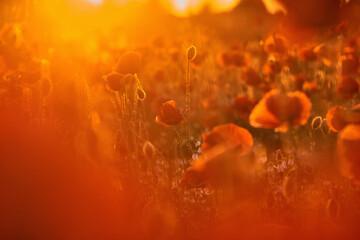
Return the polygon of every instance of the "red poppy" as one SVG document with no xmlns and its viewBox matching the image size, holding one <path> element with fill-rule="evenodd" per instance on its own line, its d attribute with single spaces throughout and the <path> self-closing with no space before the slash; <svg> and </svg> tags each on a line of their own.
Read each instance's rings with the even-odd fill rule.
<svg viewBox="0 0 360 240">
<path fill-rule="evenodd" d="M 141 56 L 138 52 L 128 51 L 121 56 L 118 62 L 116 67 L 116 71 L 119 73 L 126 74 L 134 74 L 139 72 L 141 65 Z"/>
<path fill-rule="evenodd" d="M 202 152 L 205 153 L 211 149 L 219 145 L 223 146 L 227 149 L 237 148 L 239 151 L 239 155 L 243 155 L 249 152 L 253 144 L 253 138 L 250 132 L 246 129 L 240 127 L 234 124 L 225 124 L 216 127 L 211 131 L 203 134 L 202 139 L 203 139 L 201 147 Z"/>
<path fill-rule="evenodd" d="M 305 81 L 305 75 L 302 73 L 298 73 L 300 74 L 295 75 L 293 79 L 294 81 L 295 89 L 300 90 L 304 89 L 303 88 L 303 85 Z"/>
<path fill-rule="evenodd" d="M 318 58 L 318 57 L 314 50 L 314 47 L 304 47 L 299 50 L 299 56 L 302 61 L 307 62 L 312 62 L 317 60 Z"/>
<path fill-rule="evenodd" d="M 305 82 L 303 85 L 303 91 L 309 96 L 310 96 L 320 90 L 317 82 L 315 81 L 311 81 L 313 82 Z"/>
<path fill-rule="evenodd" d="M 218 54 L 217 58 L 218 64 L 222 67 L 230 67 L 232 64 L 231 53 L 229 52 L 221 52 L 223 53 Z"/>
<path fill-rule="evenodd" d="M 286 52 L 287 50 L 287 41 L 285 37 L 281 35 L 277 34 L 272 34 L 272 35 L 268 37 L 265 41 L 264 46 L 264 51 L 268 53 L 277 53 L 282 54 Z"/>
<path fill-rule="evenodd" d="M 125 79 L 124 81 L 125 76 L 124 74 L 114 73 L 110 73 L 105 76 L 105 81 L 107 82 L 106 86 L 109 91 L 116 92 L 120 91 L 123 89 L 125 89 Z"/>
<path fill-rule="evenodd" d="M 359 92 L 359 85 L 357 81 L 351 76 L 347 75 L 340 78 L 339 83 L 335 90 L 339 94 L 340 98 L 345 99 L 350 98 L 355 94 Z"/>
<path fill-rule="evenodd" d="M 221 67 L 236 68 L 240 68 L 247 67 L 249 64 L 249 56 L 246 54 L 242 53 L 238 51 L 226 51 L 228 52 L 224 52 L 220 53 L 217 57 L 217 60 L 218 62 Z"/>
<path fill-rule="evenodd" d="M 359 63 L 354 53 L 348 53 L 341 56 L 339 61 L 341 66 L 341 71 L 342 75 L 347 75 L 357 73 L 359 65 Z"/>
<path fill-rule="evenodd" d="M 248 85 L 252 86 L 256 86 L 260 84 L 263 81 L 260 75 L 252 68 L 247 68 L 242 74 L 242 78 L 245 82 Z"/>
<path fill-rule="evenodd" d="M 360 124 L 360 104 L 354 106 L 351 110 L 347 110 L 346 108 L 338 106 L 333 107 L 329 109 L 326 115 L 327 124 L 330 129 L 335 132 L 339 132 L 349 124 Z"/>
<path fill-rule="evenodd" d="M 360 143 L 360 125 L 350 124 L 345 127 L 340 133 L 338 138 L 337 149 L 339 165 L 341 171 L 343 175 L 353 180 L 355 183 L 360 184 L 360 147 L 359 149 Z"/>
<path fill-rule="evenodd" d="M 259 128 L 263 128 L 274 129 L 277 131 L 286 132 L 289 127 L 295 127 L 299 125 L 305 125 L 309 119 L 311 107 L 312 105 L 308 97 L 303 93 L 298 91 L 289 93 L 284 93 L 277 90 L 272 90 L 266 94 L 254 108 L 251 113 L 249 119 L 250 124 L 254 127 Z"/>
<path fill-rule="evenodd" d="M 162 108 L 161 108 L 159 113 L 156 117 L 156 123 L 160 124 L 164 126 L 168 127 L 172 125 L 177 125 L 186 121 L 182 114 L 177 106 L 176 102 L 172 100 L 171 100 L 162 104 Z"/>
<path fill-rule="evenodd" d="M 270 76 L 271 80 L 273 80 L 276 74 L 280 73 L 281 69 L 282 71 L 282 66 L 279 60 L 279 56 L 275 55 L 270 55 L 267 60 L 263 66 L 262 71 L 264 75 Z"/>
<path fill-rule="evenodd" d="M 240 95 L 237 95 L 235 99 L 234 106 L 235 110 L 238 112 L 239 117 L 247 120 L 252 110 L 256 103 L 256 101 L 247 97 L 243 95 L 239 94 Z"/>
<path fill-rule="evenodd" d="M 245 184 L 250 179 L 247 175 L 254 169 L 256 160 L 254 152 L 250 151 L 248 154 L 239 156 L 237 151 L 234 149 L 228 150 L 223 146 L 219 146 L 212 149 L 206 155 L 202 155 L 192 166 L 188 168 L 184 174 L 181 182 L 181 186 L 189 188 L 200 188 L 209 185 L 216 187 L 225 186 L 230 187 L 239 186 L 239 184 Z"/>
</svg>

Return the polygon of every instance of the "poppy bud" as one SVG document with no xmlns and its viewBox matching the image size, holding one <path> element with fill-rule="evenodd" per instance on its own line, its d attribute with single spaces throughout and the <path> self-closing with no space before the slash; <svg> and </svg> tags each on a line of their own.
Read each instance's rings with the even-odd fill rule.
<svg viewBox="0 0 360 240">
<path fill-rule="evenodd" d="M 318 129 L 321 128 L 322 124 L 322 120 L 321 116 L 316 116 L 318 117 L 313 118 L 311 125 L 311 127 L 313 131 Z"/>
<path fill-rule="evenodd" d="M 141 101 L 144 101 L 146 97 L 146 92 L 141 88 L 137 88 L 136 92 L 137 96 L 137 99 Z"/>
<path fill-rule="evenodd" d="M 359 124 L 360 122 L 360 116 L 359 107 L 360 105 L 358 104 L 351 109 L 349 110 L 343 107 L 337 106 L 335 106 L 331 108 L 327 111 L 326 117 L 327 123 L 330 129 L 335 132 L 339 132 L 349 124 Z"/>
<path fill-rule="evenodd" d="M 196 55 L 196 48 L 195 46 L 191 46 L 187 49 L 187 53 L 186 53 L 188 61 L 193 61 L 195 59 Z"/>
<path fill-rule="evenodd" d="M 142 152 L 143 150 L 143 154 L 146 158 L 150 159 L 153 159 L 155 155 L 156 151 L 155 147 L 151 142 L 147 141 L 143 144 Z"/>
</svg>

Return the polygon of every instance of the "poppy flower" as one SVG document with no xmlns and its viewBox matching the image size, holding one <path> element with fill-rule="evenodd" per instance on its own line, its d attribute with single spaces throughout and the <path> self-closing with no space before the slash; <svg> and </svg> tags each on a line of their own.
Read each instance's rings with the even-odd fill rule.
<svg viewBox="0 0 360 240">
<path fill-rule="evenodd" d="M 340 78 L 338 86 L 335 89 L 335 91 L 339 94 L 340 98 L 345 99 L 350 98 L 355 94 L 359 92 L 359 85 L 357 81 L 351 76 L 347 75 Z"/>
<path fill-rule="evenodd" d="M 238 51 L 226 51 L 228 52 L 224 52 L 220 53 L 217 57 L 217 61 L 218 63 L 221 67 L 234 68 L 240 68 L 247 67 L 249 64 L 249 56 L 246 54 L 242 53 Z"/>
<path fill-rule="evenodd" d="M 284 54 L 287 50 L 287 41 L 285 37 L 281 35 L 277 34 L 273 34 L 267 38 L 264 43 L 264 51 L 268 53 L 275 53 Z"/>
<path fill-rule="evenodd" d="M 304 47 L 299 50 L 299 56 L 302 61 L 307 62 L 312 62 L 317 60 L 318 58 L 318 57 L 314 50 L 314 47 Z"/>
<path fill-rule="evenodd" d="M 359 65 L 359 63 L 353 53 L 348 53 L 350 54 L 345 54 L 341 56 L 339 60 L 341 67 L 341 72 L 343 76 L 351 74 L 357 73 Z"/>
<path fill-rule="evenodd" d="M 218 64 L 222 67 L 230 67 L 232 64 L 231 53 L 229 52 L 223 52 L 217 55 L 217 60 Z"/>
<path fill-rule="evenodd" d="M 326 45 L 323 43 L 314 47 L 313 51 L 322 62 L 325 66 L 329 67 L 333 65 L 333 63 L 330 59 L 329 57 L 330 53 L 328 52 L 330 52 Z"/>
<path fill-rule="evenodd" d="M 239 150 L 240 155 L 243 155 L 249 152 L 253 144 L 253 138 L 250 132 L 246 129 L 238 126 L 234 124 L 226 124 L 215 127 L 211 131 L 203 134 L 202 138 L 202 142 L 201 149 L 203 153 L 205 153 L 212 148 L 220 145 L 226 147 L 227 149 L 236 148 Z"/>
<path fill-rule="evenodd" d="M 329 109 L 326 115 L 327 124 L 330 129 L 335 132 L 339 132 L 349 124 L 360 124 L 360 104 L 359 104 L 355 106 L 350 110 L 349 110 L 343 107 L 337 106 L 333 107 Z"/>
<path fill-rule="evenodd" d="M 303 93 L 298 91 L 294 92 L 286 93 L 281 92 L 278 90 L 272 90 L 266 94 L 254 108 L 251 113 L 249 117 L 249 122 L 253 127 L 260 128 L 275 129 L 276 131 L 285 132 L 287 131 L 289 127 L 295 127 L 301 125 L 305 125 L 310 117 L 310 112 L 312 104 L 307 96 Z"/>
<path fill-rule="evenodd" d="M 234 103 L 234 108 L 238 113 L 239 117 L 247 120 L 252 110 L 256 103 L 256 101 L 247 97 L 243 95 L 240 94 L 236 96 Z"/>
<path fill-rule="evenodd" d="M 343 175 L 353 180 L 355 183 L 360 184 L 360 148 L 359 150 L 360 142 L 360 125 L 354 124 L 350 124 L 345 127 L 340 133 L 338 139 L 337 146 L 337 150 L 339 165 L 341 171 Z"/>
<path fill-rule="evenodd" d="M 238 186 L 242 184 L 246 185 L 246 181 L 248 180 L 247 176 L 254 168 L 256 160 L 254 152 L 251 151 L 244 155 L 240 155 L 236 149 L 232 149 L 228 150 L 226 146 L 220 145 L 210 150 L 205 154 L 201 155 L 199 159 L 195 161 L 195 163 L 186 170 L 181 181 L 181 186 L 189 188 L 198 188 L 205 187 L 209 185 L 213 187 L 225 187 L 223 186 L 231 187 Z"/>
<path fill-rule="evenodd" d="M 303 85 L 303 91 L 309 96 L 310 96 L 320 90 L 317 82 L 316 81 L 308 82 L 306 81 Z"/>
<path fill-rule="evenodd" d="M 300 90 L 302 90 L 304 82 L 305 82 L 305 75 L 302 73 L 298 73 L 300 74 L 296 74 L 293 79 L 294 85 L 295 85 L 295 89 Z"/>
<path fill-rule="evenodd" d="M 160 124 L 164 126 L 168 127 L 172 125 L 177 125 L 186 121 L 179 109 L 177 106 L 176 102 L 172 100 L 171 100 L 162 104 L 162 106 L 159 113 L 156 117 L 156 123 Z"/>
<path fill-rule="evenodd" d="M 126 74 L 134 74 L 139 72 L 141 65 L 141 55 L 137 52 L 132 51 L 128 51 L 121 56 L 118 62 L 116 67 L 116 71 L 119 73 Z"/>
<path fill-rule="evenodd" d="M 280 73 L 281 69 L 282 71 L 282 66 L 277 55 L 270 55 L 267 60 L 264 64 L 262 70 L 263 74 L 269 76 L 273 79 L 275 75 L 276 74 Z"/>
<path fill-rule="evenodd" d="M 109 91 L 113 92 L 117 92 L 123 90 L 121 89 L 125 89 L 125 75 L 123 74 L 112 72 L 114 73 L 107 74 L 104 78 L 107 83 L 106 86 Z"/>
<path fill-rule="evenodd" d="M 239 68 L 245 67 L 248 66 L 249 62 L 249 59 L 247 55 L 239 52 L 236 52 L 236 51 L 231 54 L 231 62 L 234 67 Z"/>
<path fill-rule="evenodd" d="M 242 74 L 242 78 L 245 82 L 248 85 L 252 86 L 256 86 L 262 82 L 262 79 L 260 75 L 252 68 L 247 68 Z"/>
</svg>

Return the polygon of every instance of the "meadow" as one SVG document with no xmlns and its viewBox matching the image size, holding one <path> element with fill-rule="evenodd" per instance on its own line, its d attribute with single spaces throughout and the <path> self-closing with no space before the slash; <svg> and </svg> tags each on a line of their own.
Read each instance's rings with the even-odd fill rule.
<svg viewBox="0 0 360 240">
<path fill-rule="evenodd" d="M 277 239 L 360 239 L 360 34 L 360 4 L 359 0 L 275 1 L 283 5 L 283 12 L 270 13 L 262 0 L 244 0 L 230 10 L 213 12 L 210 4 L 194 12 L 173 14 L 175 10 L 160 1 L 133 1 L 120 5 L 110 0 L 98 5 L 84 0 L 70 1 L 17 0 L 0 2 L 0 239 Z"/>
</svg>

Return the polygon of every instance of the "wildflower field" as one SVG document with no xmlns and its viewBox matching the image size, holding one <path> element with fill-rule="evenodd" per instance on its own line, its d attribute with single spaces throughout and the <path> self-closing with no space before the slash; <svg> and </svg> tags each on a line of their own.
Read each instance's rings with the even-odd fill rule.
<svg viewBox="0 0 360 240">
<path fill-rule="evenodd" d="M 0 240 L 45 240 L 196 239 L 338 239 L 351 240 L 360 238 L 360 0 L 204 0 L 2 0 L 0 4 Z"/>
</svg>

